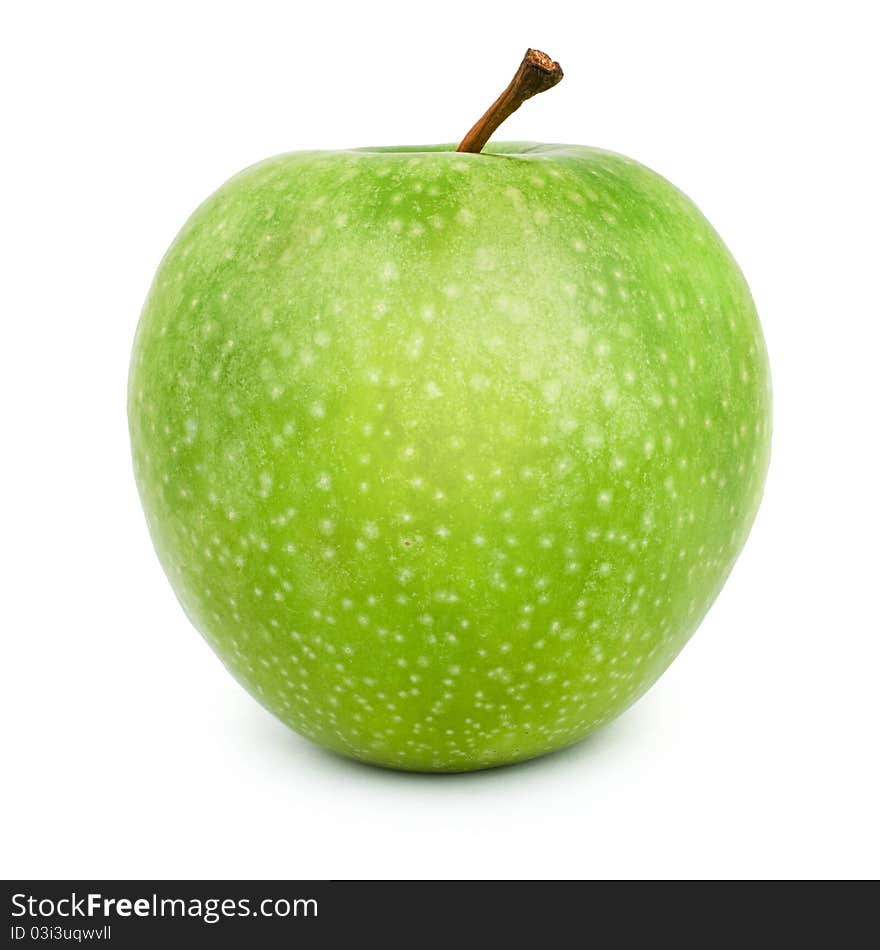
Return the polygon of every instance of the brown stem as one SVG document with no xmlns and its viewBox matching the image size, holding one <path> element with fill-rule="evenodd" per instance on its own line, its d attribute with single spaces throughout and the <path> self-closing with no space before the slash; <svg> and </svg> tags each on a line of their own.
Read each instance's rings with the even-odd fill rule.
<svg viewBox="0 0 880 950">
<path fill-rule="evenodd" d="M 544 53 L 533 49 L 528 49 L 515 75 L 505 90 L 463 138 L 457 149 L 458 152 L 479 153 L 499 126 L 528 99 L 553 87 L 564 77 L 560 65 Z"/>
</svg>

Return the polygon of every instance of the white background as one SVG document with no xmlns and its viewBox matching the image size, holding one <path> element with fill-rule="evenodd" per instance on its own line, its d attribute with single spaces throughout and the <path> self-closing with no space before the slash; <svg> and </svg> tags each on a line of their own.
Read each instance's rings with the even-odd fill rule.
<svg viewBox="0 0 880 950">
<path fill-rule="evenodd" d="M 493 2 L 79 3 L 8 4 L 0 30 L 3 99 L 0 402 L 2 407 L 3 751 L 1 874 L 5 877 L 536 877 L 877 876 L 880 872 L 878 729 L 878 355 L 880 351 L 876 23 L 869 3 Z M 509 119 L 501 138 L 576 142 L 619 150 L 655 168 L 689 193 L 725 238 L 750 281 L 765 327 L 776 389 L 774 454 L 765 500 L 746 551 L 699 633 L 656 687 L 618 722 L 564 754 L 493 772 L 437 777 L 397 774 L 342 761 L 311 746 L 264 713 L 232 680 L 186 621 L 152 551 L 131 474 L 125 409 L 127 361 L 139 310 L 159 258 L 195 205 L 238 169 L 274 153 L 301 148 L 456 141 L 507 82 L 528 44 L 545 50 L 563 63 L 565 82 Z"/>
</svg>

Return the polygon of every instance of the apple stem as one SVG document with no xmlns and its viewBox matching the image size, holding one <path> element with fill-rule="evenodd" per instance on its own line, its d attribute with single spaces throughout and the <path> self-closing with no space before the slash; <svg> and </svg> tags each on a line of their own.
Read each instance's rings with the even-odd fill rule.
<svg viewBox="0 0 880 950">
<path fill-rule="evenodd" d="M 499 126 L 528 99 L 555 86 L 564 77 L 560 65 L 544 53 L 530 48 L 526 53 L 515 75 L 507 87 L 464 137 L 458 147 L 457 152 L 479 153 Z"/>
</svg>

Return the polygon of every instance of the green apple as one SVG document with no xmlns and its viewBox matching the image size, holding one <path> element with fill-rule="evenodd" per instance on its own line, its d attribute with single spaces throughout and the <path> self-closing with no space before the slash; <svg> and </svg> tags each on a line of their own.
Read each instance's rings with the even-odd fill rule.
<svg viewBox="0 0 880 950">
<path fill-rule="evenodd" d="M 463 771 L 525 760 L 577 741 L 616 716 L 651 685 L 685 644 L 716 597 L 746 539 L 760 500 L 769 455 L 771 386 L 762 334 L 745 279 L 719 237 L 689 199 L 659 175 L 621 155 L 579 146 L 498 143 L 479 153 L 429 146 L 286 154 L 241 172 L 197 209 L 162 260 L 138 326 L 130 373 L 129 414 L 136 478 L 158 555 L 187 614 L 235 677 L 271 712 L 304 736 L 338 753 L 401 770 Z"/>
</svg>

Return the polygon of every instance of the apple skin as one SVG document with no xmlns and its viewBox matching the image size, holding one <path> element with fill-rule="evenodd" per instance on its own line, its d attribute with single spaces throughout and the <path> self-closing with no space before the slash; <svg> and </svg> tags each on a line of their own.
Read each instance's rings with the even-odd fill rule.
<svg viewBox="0 0 880 950">
<path fill-rule="evenodd" d="M 300 734 L 340 754 L 398 769 L 451 773 L 526 760 L 575 742 L 619 714 L 651 685 L 682 648 L 718 594 L 748 534 L 761 496 L 769 456 L 771 399 L 767 355 L 746 280 L 718 236 L 689 199 L 653 171 L 614 153 L 576 146 L 495 143 L 481 154 L 456 154 L 450 146 L 298 153 L 272 158 L 235 176 L 195 211 L 160 264 L 138 327 L 130 372 L 129 415 L 136 478 L 157 554 L 187 614 L 235 677 L 269 710 Z"/>
</svg>

